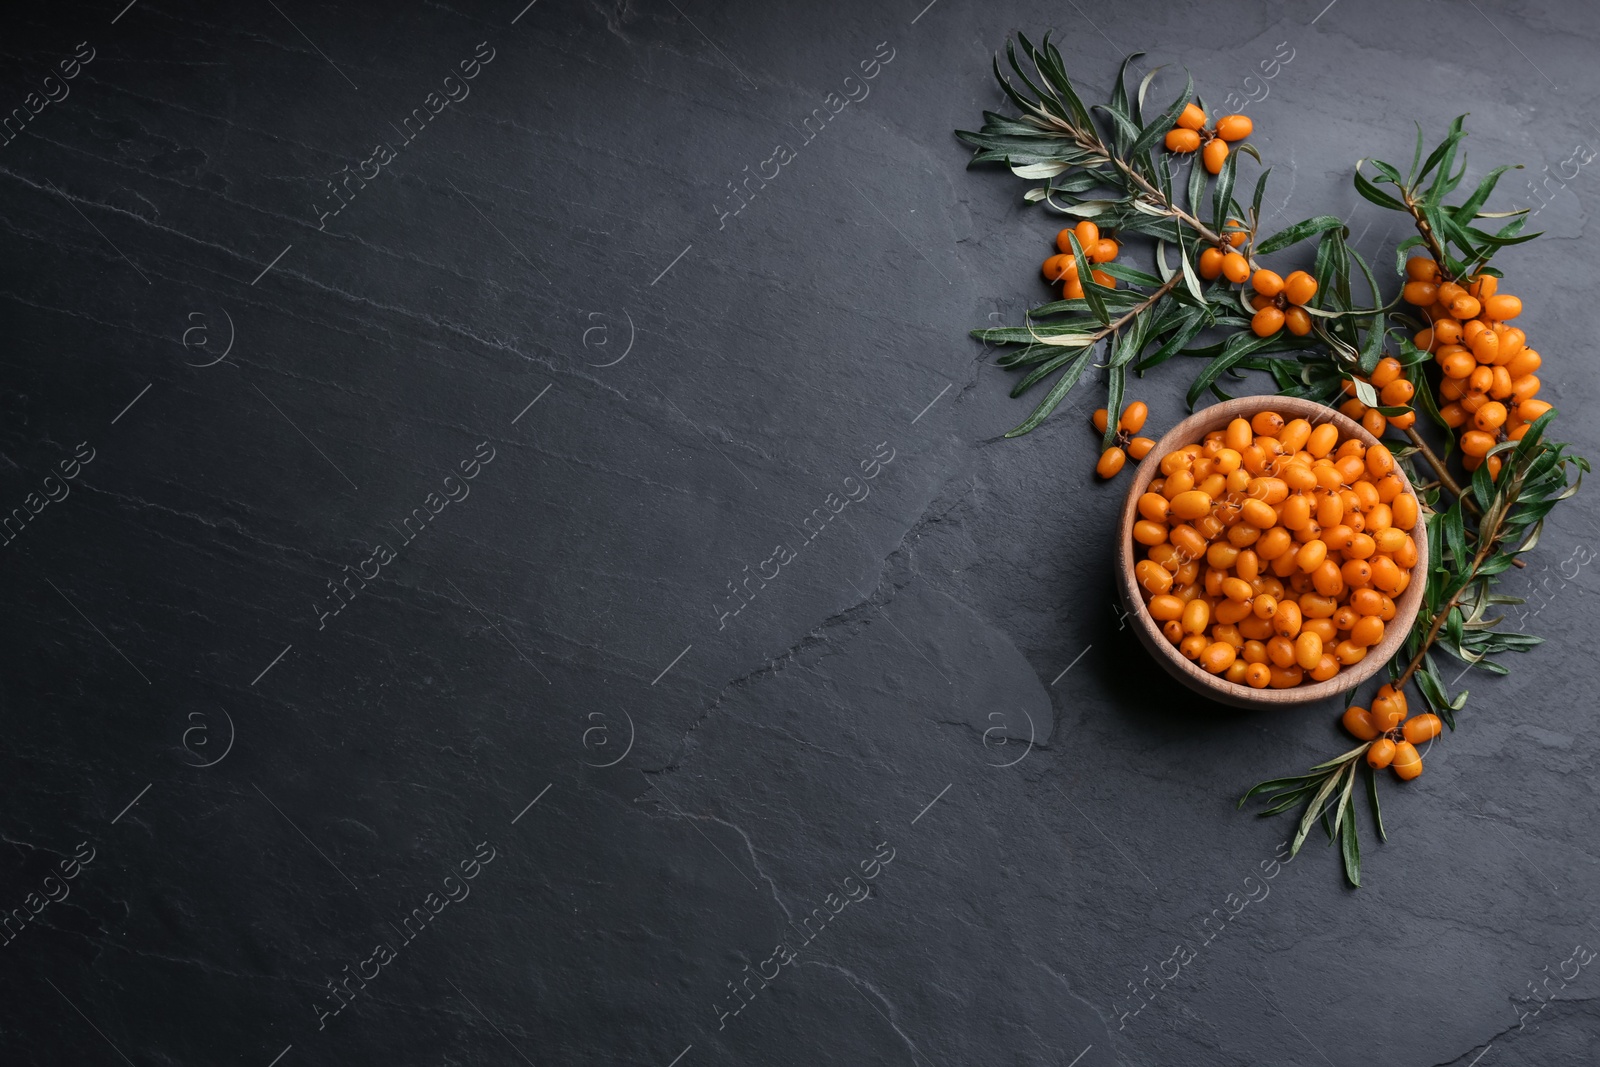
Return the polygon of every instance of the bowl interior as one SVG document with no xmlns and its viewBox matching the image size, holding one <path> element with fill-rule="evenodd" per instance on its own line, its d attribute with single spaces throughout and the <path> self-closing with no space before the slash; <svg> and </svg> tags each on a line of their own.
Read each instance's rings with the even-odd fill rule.
<svg viewBox="0 0 1600 1067">
<path fill-rule="evenodd" d="M 1142 592 L 1134 579 L 1134 566 L 1140 555 L 1132 537 L 1139 499 L 1159 472 L 1159 458 L 1184 445 L 1201 441 L 1206 433 L 1226 427 L 1236 417 L 1250 418 L 1262 410 L 1275 410 L 1287 420 L 1303 417 L 1315 425 L 1329 421 L 1338 427 L 1341 439 L 1356 437 L 1369 447 L 1380 442 L 1351 418 L 1321 404 L 1298 398 L 1267 395 L 1238 398 L 1209 407 L 1178 423 L 1160 439 L 1143 462 L 1139 463 L 1124 505 L 1119 526 L 1119 586 L 1137 634 L 1168 671 L 1192 689 L 1234 706 L 1258 708 L 1311 703 L 1339 695 L 1376 674 L 1402 646 L 1420 608 L 1428 565 L 1427 536 L 1414 536 L 1418 557 L 1409 585 L 1396 600 L 1396 616 L 1387 624 L 1384 638 L 1359 663 L 1341 670 L 1334 678 L 1285 689 L 1255 689 L 1211 675 L 1181 655 L 1162 634 L 1145 607 Z M 1416 493 L 1403 469 L 1396 467 L 1406 492 Z"/>
</svg>

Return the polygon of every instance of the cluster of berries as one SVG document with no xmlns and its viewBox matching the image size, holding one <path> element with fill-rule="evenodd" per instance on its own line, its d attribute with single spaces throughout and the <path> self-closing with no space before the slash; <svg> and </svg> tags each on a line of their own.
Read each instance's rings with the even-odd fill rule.
<svg viewBox="0 0 1600 1067">
<path fill-rule="evenodd" d="M 1060 230 L 1055 242 L 1058 253 L 1047 258 L 1042 265 L 1042 274 L 1047 282 L 1062 284 L 1062 299 L 1082 299 L 1084 295 L 1082 283 L 1078 276 L 1077 261 L 1072 251 L 1071 237 L 1075 236 L 1087 262 L 1091 264 L 1112 262 L 1119 255 L 1120 247 L 1116 241 L 1108 236 L 1102 236 L 1097 224 L 1089 220 L 1082 220 L 1073 227 Z M 1095 282 L 1108 288 L 1115 288 L 1115 278 L 1103 271 L 1093 269 L 1090 274 Z"/>
<path fill-rule="evenodd" d="M 1442 731 L 1442 721 L 1436 714 L 1425 713 L 1407 718 L 1407 700 L 1403 691 L 1385 683 L 1378 691 L 1369 710 L 1359 706 L 1351 706 L 1343 713 L 1342 722 L 1346 730 L 1357 739 L 1372 742 L 1366 756 L 1368 764 L 1376 770 L 1391 766 L 1402 780 L 1414 779 L 1422 773 L 1423 763 L 1417 747 L 1430 741 Z"/>
<path fill-rule="evenodd" d="M 1096 472 L 1102 479 L 1110 479 L 1122 470 L 1129 456 L 1136 462 L 1143 459 L 1156 442 L 1148 437 L 1136 436 L 1145 424 L 1148 413 L 1147 405 L 1141 401 L 1135 401 L 1125 407 L 1118 421 L 1118 430 L 1114 444 L 1103 452 L 1096 466 Z M 1103 435 L 1108 425 L 1109 415 L 1107 409 L 1101 408 L 1094 412 L 1092 420 L 1097 431 Z"/>
<path fill-rule="evenodd" d="M 1529 425 L 1553 406 L 1536 398 L 1542 385 L 1537 373 L 1543 362 L 1539 353 L 1527 345 L 1524 331 L 1507 323 L 1522 313 L 1520 298 L 1499 291 L 1499 278 L 1485 274 L 1476 275 L 1466 286 L 1442 280 L 1438 264 L 1429 257 L 1414 257 L 1407 262 L 1407 281 L 1402 294 L 1405 301 L 1422 309 L 1431 324 L 1414 336 L 1415 347 L 1431 353 L 1444 374 L 1438 390 L 1439 413 L 1447 425 L 1459 431 L 1464 467 L 1470 471 L 1487 462 L 1491 476 L 1499 476 L 1501 456 L 1485 456 L 1501 440 L 1520 440 Z"/>
<path fill-rule="evenodd" d="M 1176 126 L 1165 135 L 1165 146 L 1171 152 L 1185 154 L 1200 150 L 1203 163 L 1208 172 L 1214 175 L 1219 174 L 1230 152 L 1231 143 L 1243 140 L 1253 132 L 1253 121 L 1243 114 L 1232 114 L 1221 117 L 1212 127 L 1207 127 L 1205 113 L 1197 104 L 1189 103 L 1176 121 Z"/>
</svg>

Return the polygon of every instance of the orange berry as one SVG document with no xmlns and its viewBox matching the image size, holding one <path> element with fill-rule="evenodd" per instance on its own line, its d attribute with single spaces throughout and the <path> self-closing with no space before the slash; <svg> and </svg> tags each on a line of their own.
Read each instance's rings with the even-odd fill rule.
<svg viewBox="0 0 1600 1067">
<path fill-rule="evenodd" d="M 1291 334 L 1298 336 L 1306 336 L 1311 333 L 1313 325 L 1311 315 L 1301 307 L 1297 306 L 1292 306 L 1285 311 L 1285 325 Z"/>
<path fill-rule="evenodd" d="M 1417 281 L 1410 281 L 1405 284 L 1402 290 L 1402 297 L 1407 303 L 1421 307 L 1427 307 L 1435 303 L 1437 299 L 1438 289 L 1437 285 L 1431 282 Z"/>
<path fill-rule="evenodd" d="M 1146 421 L 1148 413 L 1148 406 L 1142 401 L 1134 401 L 1125 407 L 1119 420 L 1118 429 L 1130 433 L 1136 433 L 1142 428 Z"/>
<path fill-rule="evenodd" d="M 1201 145 L 1201 135 L 1193 129 L 1182 127 L 1178 127 L 1167 132 L 1164 139 L 1164 144 L 1169 151 L 1181 153 L 1188 153 L 1197 150 Z"/>
<path fill-rule="evenodd" d="M 1369 748 L 1366 757 L 1368 765 L 1376 769 L 1382 769 L 1391 765 L 1397 748 L 1396 743 L 1388 738 L 1377 738 Z"/>
<path fill-rule="evenodd" d="M 1412 280 L 1433 282 L 1437 280 L 1440 274 L 1437 263 L 1429 257 L 1420 256 L 1408 259 L 1406 265 L 1406 276 Z"/>
<path fill-rule="evenodd" d="M 1141 460 L 1149 453 L 1156 443 L 1152 438 L 1135 436 L 1131 439 L 1126 450 L 1129 456 L 1136 461 Z"/>
<path fill-rule="evenodd" d="M 1251 279 L 1251 285 L 1258 294 L 1268 298 L 1276 297 L 1283 290 L 1284 282 L 1282 277 L 1270 270 L 1263 268 L 1255 271 Z"/>
<path fill-rule="evenodd" d="M 1080 247 L 1086 249 L 1097 242 L 1100 238 L 1099 226 L 1091 220 L 1080 220 L 1072 229 L 1077 238 Z"/>
<path fill-rule="evenodd" d="M 1076 260 L 1073 256 L 1066 254 L 1059 254 L 1048 257 L 1043 263 L 1041 270 L 1045 281 L 1052 283 L 1061 282 L 1070 277 L 1075 277 L 1077 272 Z"/>
<path fill-rule="evenodd" d="M 1097 263 L 1103 263 L 1115 260 L 1120 250 L 1118 243 L 1113 239 L 1102 237 L 1095 243 L 1091 261 Z"/>
<path fill-rule="evenodd" d="M 1406 780 L 1414 779 L 1422 773 L 1423 765 L 1421 758 L 1414 745 L 1408 741 L 1401 741 L 1397 746 L 1391 765 L 1401 779 Z"/>
<path fill-rule="evenodd" d="M 1107 429 L 1109 418 L 1107 409 L 1103 408 L 1099 408 L 1094 411 L 1092 417 L 1092 422 L 1096 430 L 1103 434 Z"/>
<path fill-rule="evenodd" d="M 1253 131 L 1253 122 L 1249 117 L 1241 114 L 1233 114 L 1224 116 L 1217 121 L 1216 128 L 1217 136 L 1225 141 L 1231 142 L 1241 140 L 1249 136 Z"/>
<path fill-rule="evenodd" d="M 1175 122 L 1178 127 L 1197 132 L 1205 126 L 1206 118 L 1205 112 L 1195 103 L 1189 102 L 1183 110 Z"/>
<path fill-rule="evenodd" d="M 1304 271 L 1294 271 L 1285 279 L 1284 295 L 1290 304 L 1305 305 L 1315 296 L 1317 289 L 1317 283 L 1311 275 Z"/>
<path fill-rule="evenodd" d="M 1096 466 L 1096 472 L 1102 479 L 1109 479 L 1115 476 L 1123 467 L 1126 460 L 1126 455 L 1120 447 L 1114 446 L 1104 451 Z"/>
<path fill-rule="evenodd" d="M 1222 272 L 1229 282 L 1242 283 L 1251 275 L 1248 262 L 1244 256 L 1236 252 L 1229 252 L 1224 255 L 1222 266 Z"/>
<path fill-rule="evenodd" d="M 1213 247 L 1208 247 L 1201 252 L 1198 261 L 1198 272 L 1203 279 L 1211 280 L 1221 276 L 1224 254 L 1220 249 Z"/>
<path fill-rule="evenodd" d="M 1351 706 L 1344 712 L 1341 720 L 1344 727 L 1351 735 L 1361 740 L 1373 740 L 1378 737 L 1380 732 L 1374 725 L 1367 709 L 1357 706 Z"/>
<path fill-rule="evenodd" d="M 1493 319 L 1503 321 L 1517 317 L 1521 313 L 1522 307 L 1520 299 L 1509 294 L 1489 295 L 1485 301 L 1485 312 Z"/>
<path fill-rule="evenodd" d="M 1203 164 L 1208 172 L 1214 175 L 1219 174 L 1229 154 L 1228 144 L 1223 140 L 1219 138 L 1207 142 L 1202 152 Z"/>
<path fill-rule="evenodd" d="M 1266 337 L 1276 333 L 1282 328 L 1285 322 L 1285 313 L 1274 306 L 1269 305 L 1256 312 L 1252 319 L 1251 325 L 1253 331 L 1257 336 Z"/>
<path fill-rule="evenodd" d="M 1408 719 L 1404 724 L 1402 729 L 1405 740 L 1415 745 L 1424 743 L 1439 735 L 1442 729 L 1442 723 L 1439 717 L 1431 713 L 1423 713 Z"/>
</svg>

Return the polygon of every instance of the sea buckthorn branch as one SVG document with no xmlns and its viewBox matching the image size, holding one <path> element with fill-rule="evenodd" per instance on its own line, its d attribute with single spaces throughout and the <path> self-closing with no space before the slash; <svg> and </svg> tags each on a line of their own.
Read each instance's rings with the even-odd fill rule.
<svg viewBox="0 0 1600 1067">
<path fill-rule="evenodd" d="M 1358 334 L 1345 320 L 1383 310 L 1357 307 L 1348 298 L 1352 255 L 1344 247 L 1342 221 L 1329 215 L 1305 220 L 1264 238 L 1258 234 L 1267 173 L 1259 175 L 1248 211 L 1234 198 L 1239 155 L 1259 156 L 1244 140 L 1254 129 L 1248 117 L 1228 114 L 1211 123 L 1195 100 L 1192 78 L 1174 101 L 1147 121 L 1145 102 L 1155 71 L 1145 77 L 1131 96 L 1126 73 L 1137 53 L 1124 60 L 1107 103 L 1085 106 L 1048 35 L 1038 47 L 1020 33 L 1006 48 L 1011 75 L 994 60 L 995 79 L 1021 114 L 1014 118 L 987 111 L 980 131 L 956 131 L 959 138 L 976 148 L 971 163 L 1006 163 L 1018 177 L 1047 180 L 1025 197 L 1085 221 L 1057 236 L 1057 252 L 1044 263 L 1045 280 L 1063 285 L 1063 299 L 1029 309 L 1027 326 L 975 330 L 972 335 L 990 344 L 1022 346 L 1001 353 L 999 365 L 1024 372 L 1011 395 L 1018 396 L 1052 376 L 1056 379 L 1031 415 L 1006 436 L 1027 434 L 1055 409 L 1091 365 L 1090 347 L 1109 339 L 1106 409 L 1120 410 L 1128 369 L 1141 374 L 1179 354 L 1208 360 L 1189 392 L 1191 406 L 1207 392 L 1227 398 L 1218 380 L 1250 370 L 1268 370 L 1283 387 L 1295 381 L 1285 354 L 1303 353 L 1315 346 L 1311 323 L 1317 320 L 1354 342 Z M 1261 267 L 1257 257 L 1334 230 L 1340 233 L 1336 251 L 1319 250 L 1317 276 L 1298 271 L 1284 279 Z M 1111 262 L 1130 233 L 1154 239 L 1159 277 Z M 1203 148 L 1203 165 L 1191 168 L 1182 200 L 1174 188 L 1172 158 Z M 1215 329 L 1231 331 L 1223 340 L 1196 344 L 1201 333 Z M 1175 245 L 1180 267 L 1167 267 L 1166 250 Z M 1114 427 L 1102 436 L 1102 448 L 1113 447 Z"/>
</svg>

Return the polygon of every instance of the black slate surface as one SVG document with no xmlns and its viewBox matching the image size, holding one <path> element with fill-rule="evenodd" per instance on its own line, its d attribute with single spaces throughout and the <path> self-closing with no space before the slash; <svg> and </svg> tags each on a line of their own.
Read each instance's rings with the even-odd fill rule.
<svg viewBox="0 0 1600 1067">
<path fill-rule="evenodd" d="M 1591 1064 L 1600 1061 L 1600 978 L 1579 964 L 1600 940 L 1595 842 L 1595 592 L 1596 497 L 1558 509 L 1532 567 L 1507 579 L 1550 641 L 1503 679 L 1473 680 L 1473 707 L 1412 786 L 1387 789 L 1388 845 L 1367 841 L 1365 889 L 1348 891 L 1320 842 L 1280 865 L 1287 825 L 1234 812 L 1246 785 L 1343 750 L 1331 708 L 1247 716 L 1195 701 L 1152 668 L 1113 607 L 1109 538 L 1120 489 L 1093 483 L 1092 387 L 1026 440 L 999 440 L 1026 413 L 968 327 L 1009 320 L 1046 295 L 1035 270 L 1054 228 L 1003 171 L 970 171 L 952 133 L 1001 103 L 987 61 L 1009 32 L 1054 27 L 1078 78 L 1102 93 L 1125 49 L 1192 72 L 1210 103 L 1244 97 L 1274 172 L 1272 223 L 1337 212 L 1363 252 L 1386 255 L 1405 228 L 1355 196 L 1347 175 L 1360 156 L 1405 157 L 1416 119 L 1431 133 L 1470 110 L 1472 169 L 1525 161 L 1495 202 L 1535 204 L 1548 238 L 1504 256 L 1577 450 L 1598 455 L 1592 346 L 1596 12 L 1584 3 L 907 3 L 742 5 L 703 0 L 227 6 L 117 0 L 7 11 L 0 109 L 18 116 L 0 148 L 3 510 L 51 496 L 5 544 L 0 903 L 13 920 L 0 951 L 0 1061 L 9 1064 L 1112 1064 Z M 1159 427 L 1180 418 L 1186 374 L 1175 370 L 1135 383 Z"/>
</svg>

